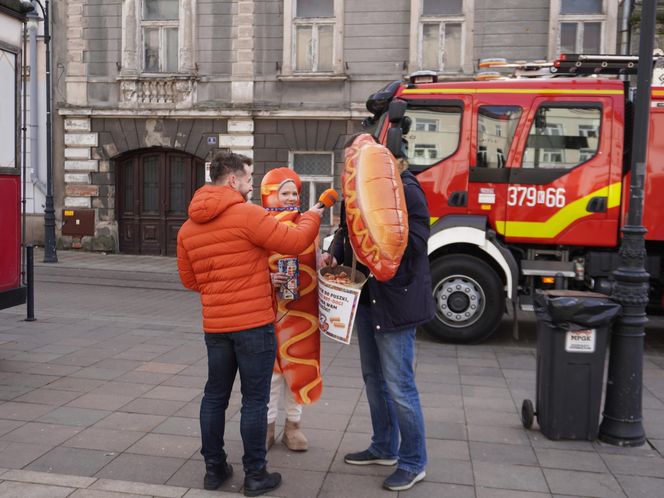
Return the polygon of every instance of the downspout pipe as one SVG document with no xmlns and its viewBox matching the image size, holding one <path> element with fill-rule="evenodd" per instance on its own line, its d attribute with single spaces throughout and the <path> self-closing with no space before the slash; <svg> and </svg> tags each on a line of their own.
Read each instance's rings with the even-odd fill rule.
<svg viewBox="0 0 664 498">
<path fill-rule="evenodd" d="M 623 55 L 629 55 L 631 47 L 630 48 L 631 41 L 630 20 L 634 7 L 634 0 L 623 0 L 622 7 L 622 11 L 620 31 L 620 42 L 619 53 Z"/>
<path fill-rule="evenodd" d="M 41 178 L 40 171 L 40 138 L 39 115 L 39 94 L 38 73 L 37 34 L 38 28 L 37 24 L 33 22 L 29 28 L 29 49 L 30 57 L 29 61 L 30 73 L 30 89 L 29 93 L 30 97 L 30 119 L 29 124 L 31 171 L 30 179 L 34 186 L 46 196 L 47 186 Z"/>
</svg>

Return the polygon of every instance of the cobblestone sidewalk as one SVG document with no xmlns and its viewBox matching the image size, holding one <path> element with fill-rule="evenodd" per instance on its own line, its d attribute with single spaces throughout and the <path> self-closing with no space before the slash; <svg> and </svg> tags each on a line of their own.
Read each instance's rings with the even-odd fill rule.
<svg viewBox="0 0 664 498">
<path fill-rule="evenodd" d="M 203 472 L 197 416 L 206 373 L 205 351 L 201 335 L 198 296 L 179 287 L 173 258 L 59 252 L 59 264 L 36 264 L 36 322 L 24 322 L 24 306 L 0 312 L 0 470 L 0 496 L 125 498 L 129 496 L 185 497 L 224 496 L 201 490 Z M 663 319 L 654 319 L 649 330 L 644 371 L 644 415 L 648 444 L 640 448 L 624 449 L 598 443 L 546 440 L 537 429 L 524 430 L 518 416 L 523 398 L 534 399 L 535 366 L 533 321 L 524 315 L 523 341 L 513 342 L 507 321 L 499 335 L 481 346 L 443 345 L 423 336 L 418 338 L 417 374 L 425 415 L 429 461 L 426 480 L 401 496 L 418 497 L 536 498 L 555 496 L 600 497 L 663 497 L 664 480 L 664 374 Z M 379 486 L 390 468 L 354 467 L 343 463 L 344 453 L 368 447 L 371 430 L 368 407 L 362 386 L 357 345 L 345 346 L 324 339 L 322 365 L 325 387 L 323 399 L 304 410 L 303 426 L 311 445 L 307 453 L 290 453 L 279 442 L 268 452 L 269 467 L 283 473 L 284 483 L 273 495 L 284 497 L 353 497 L 396 496 Z M 242 483 L 238 393 L 235 389 L 227 414 L 227 451 L 237 472 L 221 492 L 237 494 Z"/>
</svg>

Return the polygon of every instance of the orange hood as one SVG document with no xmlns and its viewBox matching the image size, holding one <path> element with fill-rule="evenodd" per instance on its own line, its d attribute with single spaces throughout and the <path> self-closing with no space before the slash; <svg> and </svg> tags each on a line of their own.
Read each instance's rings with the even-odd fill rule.
<svg viewBox="0 0 664 498">
<path fill-rule="evenodd" d="M 272 209 L 285 208 L 278 198 L 278 191 L 285 182 L 292 181 L 295 185 L 299 195 L 301 192 L 302 184 L 298 174 L 289 168 L 285 167 L 271 169 L 265 174 L 261 183 L 261 198 L 263 207 Z"/>
<path fill-rule="evenodd" d="M 234 205 L 246 202 L 243 196 L 238 192 L 227 186 L 205 185 L 196 191 L 189 206 L 188 213 L 190 218 L 195 222 L 200 224 L 207 223 L 213 220 L 230 207 Z"/>
</svg>

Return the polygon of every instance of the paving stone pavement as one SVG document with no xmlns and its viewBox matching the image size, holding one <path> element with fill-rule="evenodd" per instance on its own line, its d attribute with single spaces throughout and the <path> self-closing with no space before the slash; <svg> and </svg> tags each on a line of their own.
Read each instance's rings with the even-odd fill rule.
<svg viewBox="0 0 664 498">
<path fill-rule="evenodd" d="M 41 252 L 36 251 L 36 322 L 25 322 L 25 306 L 0 311 L 0 497 L 87 497 L 92 498 L 237 496 L 242 484 L 239 385 L 235 386 L 227 414 L 227 449 L 236 474 L 219 492 L 202 491 L 203 462 L 200 453 L 198 410 L 206 375 L 206 356 L 201 334 L 198 296 L 180 287 L 173 258 L 113 255 L 60 251 L 58 264 L 41 264 Z M 648 330 L 644 368 L 644 422 L 649 441 L 642 448 L 619 448 L 597 442 L 548 440 L 536 429 L 523 429 L 519 416 L 522 399 L 535 399 L 535 337 L 532 316 L 522 315 L 522 341 L 511 340 L 511 325 L 507 320 L 498 335 L 482 345 L 460 346 L 439 343 L 423 335 L 418 336 L 416 370 L 425 417 L 429 458 L 426 481 L 399 495 L 417 497 L 535 498 L 552 496 L 653 498 L 664 495 L 664 318 L 653 318 Z M 368 406 L 362 385 L 357 344 L 345 346 L 323 339 L 322 366 L 325 388 L 320 402 L 305 408 L 302 424 L 311 444 L 307 453 L 291 453 L 279 442 L 268 452 L 269 467 L 282 473 L 285 481 L 274 497 L 354 497 L 395 496 L 379 486 L 391 468 L 350 466 L 343 463 L 343 454 L 368 447 L 371 430 Z"/>
</svg>

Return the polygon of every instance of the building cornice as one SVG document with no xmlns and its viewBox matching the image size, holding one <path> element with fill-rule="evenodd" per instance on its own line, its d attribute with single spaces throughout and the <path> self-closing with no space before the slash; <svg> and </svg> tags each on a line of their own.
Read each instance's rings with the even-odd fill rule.
<svg viewBox="0 0 664 498">
<path fill-rule="evenodd" d="M 368 113 L 363 106 L 358 104 L 349 109 L 334 110 L 322 109 L 302 109 L 298 110 L 280 109 L 267 109 L 241 110 L 233 109 L 187 110 L 161 109 L 148 110 L 144 109 L 107 109 L 72 107 L 59 109 L 57 114 L 67 117 L 72 116 L 98 118 L 165 119 L 195 119 L 199 118 L 208 119 L 253 118 L 265 119 L 269 118 L 278 119 L 332 119 L 336 120 L 351 119 L 363 119 Z"/>
</svg>

